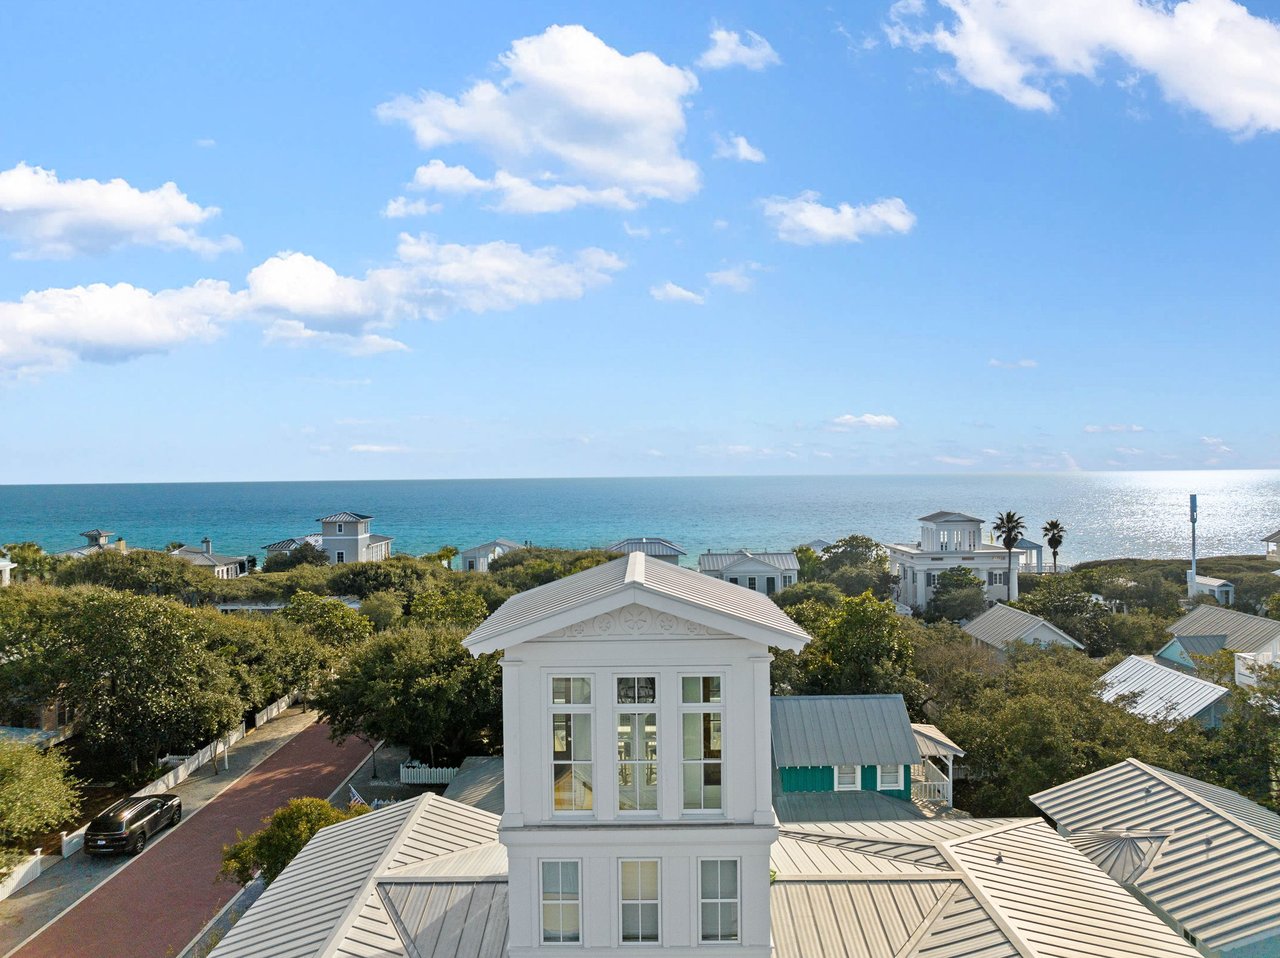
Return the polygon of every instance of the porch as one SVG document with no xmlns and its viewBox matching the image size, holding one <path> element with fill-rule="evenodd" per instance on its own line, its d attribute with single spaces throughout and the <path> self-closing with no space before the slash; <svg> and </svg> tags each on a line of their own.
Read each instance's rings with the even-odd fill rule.
<svg viewBox="0 0 1280 958">
<path fill-rule="evenodd" d="M 912 727 L 922 759 L 921 763 L 911 766 L 911 798 L 915 804 L 947 808 L 952 807 L 954 762 L 955 758 L 964 756 L 965 752 L 934 725 L 912 723 Z"/>
</svg>

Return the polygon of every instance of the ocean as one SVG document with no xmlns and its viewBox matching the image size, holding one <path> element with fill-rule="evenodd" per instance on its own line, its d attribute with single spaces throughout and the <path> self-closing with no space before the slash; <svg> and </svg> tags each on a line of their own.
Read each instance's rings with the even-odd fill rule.
<svg viewBox="0 0 1280 958">
<path fill-rule="evenodd" d="M 998 475 L 626 478 L 42 485 L 0 485 L 0 544 L 31 540 L 54 552 L 84 543 L 77 533 L 94 527 L 110 530 L 132 546 L 158 548 L 174 540 L 194 545 L 208 535 L 217 553 L 261 553 L 266 543 L 319 530 L 315 518 L 341 510 L 373 515 L 372 531 L 395 536 L 394 551 L 420 554 L 450 543 L 462 549 L 499 537 L 551 546 L 602 546 L 629 535 L 665 536 L 683 547 L 694 565 L 696 553 L 709 549 L 786 548 L 817 538 L 832 540 L 856 532 L 884 541 L 916 542 L 919 516 L 938 510 L 960 511 L 991 521 L 998 512 L 1011 509 L 1027 518 L 1030 537 L 1037 540 L 1043 522 L 1058 518 L 1069 530 L 1059 560 L 1068 563 L 1107 557 L 1183 557 L 1189 555 L 1188 493 L 1199 494 L 1199 554 L 1261 554 L 1260 538 L 1280 527 L 1280 471 L 1171 471 Z"/>
</svg>

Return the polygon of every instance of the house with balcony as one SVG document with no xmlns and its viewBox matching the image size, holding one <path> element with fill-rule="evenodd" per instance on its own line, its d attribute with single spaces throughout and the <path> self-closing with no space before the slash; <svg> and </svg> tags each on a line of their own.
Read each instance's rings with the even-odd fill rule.
<svg viewBox="0 0 1280 958">
<path fill-rule="evenodd" d="M 797 582 L 799 573 L 799 562 L 794 552 L 763 552 L 741 549 L 733 552 L 713 552 L 709 550 L 698 556 L 698 571 L 705 575 L 767 595 L 772 594 Z"/>
<path fill-rule="evenodd" d="M 167 554 L 182 559 L 192 565 L 207 569 L 220 579 L 232 579 L 247 575 L 256 563 L 254 558 L 246 555 L 232 556 L 215 553 L 212 548 L 212 543 L 209 537 L 204 537 L 199 548 L 182 546 Z"/>
<path fill-rule="evenodd" d="M 670 958 L 716 951 L 749 958 L 1032 956 L 1044 954 L 1117 958 L 1194 958 L 1194 951 L 1045 824 L 1035 819 L 806 823 L 780 827 L 772 805 L 770 647 L 799 651 L 808 636 L 764 596 L 636 552 L 511 598 L 464 642 L 473 654 L 502 652 L 504 722 L 500 815 L 433 793 L 321 829 L 218 944 L 211 958 L 335 958 L 358 955 L 398 958 L 557 958 L 625 953 L 645 958 Z M 466 792 L 491 802 L 496 763 L 472 763 Z M 1062 908 L 1063 887 L 1087 907 Z M 1046 942 L 1081 943 L 1044 952 Z"/>
<path fill-rule="evenodd" d="M 488 572 L 489 563 L 495 559 L 512 551 L 526 547 L 520 543 L 507 539 L 500 538 L 475 546 L 459 553 L 456 564 L 461 571 L 474 572 Z"/>
<path fill-rule="evenodd" d="M 390 557 L 393 537 L 370 533 L 371 516 L 341 511 L 315 520 L 321 524 L 321 532 L 282 540 L 263 547 L 268 555 L 291 552 L 305 541 L 327 553 L 331 565 L 353 562 L 379 561 Z"/>
<path fill-rule="evenodd" d="M 933 595 L 940 572 L 960 566 L 969 569 L 983 585 L 988 601 L 1015 601 L 1018 596 L 1018 573 L 1023 561 L 1023 552 L 1015 548 L 1012 557 L 1012 572 L 1009 567 L 1009 553 L 1001 546 L 983 541 L 983 520 L 962 513 L 939 511 L 920 518 L 920 539 L 915 543 L 882 543 L 889 557 L 891 571 L 899 580 L 895 588 L 895 600 L 914 609 L 924 609 Z"/>
</svg>

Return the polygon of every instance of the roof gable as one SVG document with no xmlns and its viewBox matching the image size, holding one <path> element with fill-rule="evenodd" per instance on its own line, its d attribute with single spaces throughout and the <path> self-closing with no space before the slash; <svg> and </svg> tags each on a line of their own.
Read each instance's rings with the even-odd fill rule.
<svg viewBox="0 0 1280 958">
<path fill-rule="evenodd" d="M 1179 721 L 1191 719 L 1229 694 L 1228 689 L 1185 672 L 1153 662 L 1138 656 L 1130 655 L 1103 676 L 1101 680 L 1106 686 L 1099 695 L 1105 702 L 1113 702 L 1122 696 L 1135 695 L 1135 699 L 1125 706 L 1128 711 L 1147 719 L 1168 718 Z"/>
<path fill-rule="evenodd" d="M 607 547 L 605 551 L 627 553 L 639 551 L 651 556 L 681 556 L 686 555 L 685 551 L 669 540 L 661 537 L 632 537 L 620 540 Z"/>
<path fill-rule="evenodd" d="M 1219 635 L 1226 636 L 1225 648 L 1238 652 L 1256 652 L 1265 650 L 1273 643 L 1280 640 L 1280 620 L 1274 620 L 1212 605 L 1199 605 L 1169 626 L 1167 631 L 1174 636 L 1195 635 Z"/>
<path fill-rule="evenodd" d="M 347 512 L 341 512 L 322 517 L 315 521 L 325 523 L 348 522 L 355 522 L 371 520 L 372 516 Z"/>
<path fill-rule="evenodd" d="M 1020 641 L 1029 641 L 1031 633 L 1040 628 L 1047 629 L 1064 643 L 1083 650 L 1084 645 L 1042 618 L 1005 604 L 998 603 L 962 627 L 964 631 L 978 640 L 1001 649 Z"/>
<path fill-rule="evenodd" d="M 764 644 L 799 650 L 810 636 L 768 598 L 750 590 L 659 560 L 647 561 L 645 554 L 637 552 L 527 591 L 510 598 L 463 642 L 475 654 L 508 648 L 633 604 L 700 624 L 706 628 Z"/>
<path fill-rule="evenodd" d="M 948 522 L 963 522 L 968 523 L 972 522 L 983 523 L 984 520 L 965 514 L 948 511 L 938 511 L 925 516 L 919 517 L 918 521 L 935 523 Z"/>
</svg>

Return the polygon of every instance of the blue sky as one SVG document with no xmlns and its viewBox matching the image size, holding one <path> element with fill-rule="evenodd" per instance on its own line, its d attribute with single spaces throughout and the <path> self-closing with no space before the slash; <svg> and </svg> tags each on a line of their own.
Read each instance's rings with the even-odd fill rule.
<svg viewBox="0 0 1280 958">
<path fill-rule="evenodd" d="M 364 4 L 79 5 L 9 10 L 0 48 L 0 107 L 0 446 L 4 482 L 604 475 L 971 472 L 1280 467 L 1280 425 L 1275 415 L 1280 184 L 1280 4 L 1195 0 L 1157 7 L 1125 0 L 906 0 L 838 5 Z"/>
</svg>

